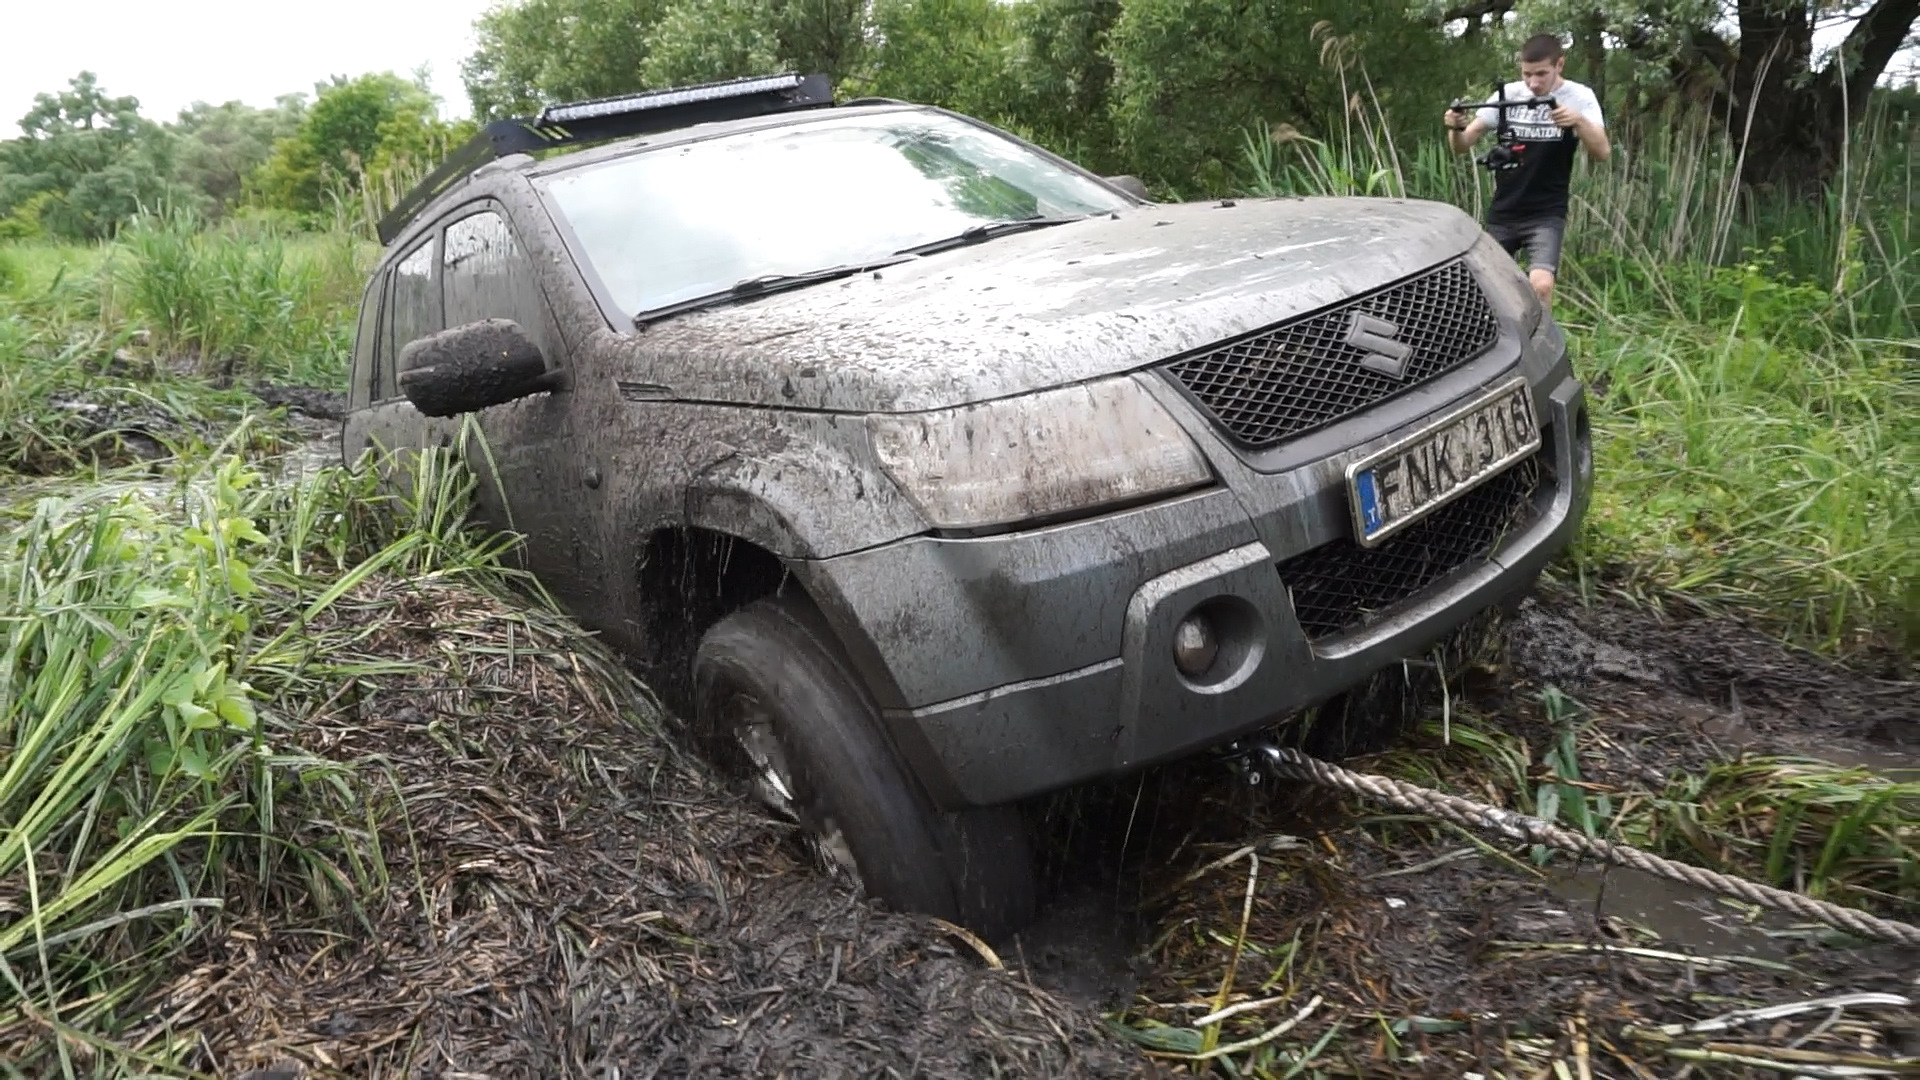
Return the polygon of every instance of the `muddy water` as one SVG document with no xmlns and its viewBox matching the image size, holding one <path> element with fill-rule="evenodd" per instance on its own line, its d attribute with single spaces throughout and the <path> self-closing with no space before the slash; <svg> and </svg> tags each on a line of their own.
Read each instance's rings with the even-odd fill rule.
<svg viewBox="0 0 1920 1080">
<path fill-rule="evenodd" d="M 1647 939 L 1639 943 L 1651 948 L 1713 956 L 1739 956 L 1783 960 L 1789 955 L 1791 942 L 1805 935 L 1786 932 L 1790 920 L 1768 913 L 1751 922 L 1745 906 L 1733 907 L 1712 892 L 1624 867 L 1589 868 L 1558 875 L 1551 883 L 1552 894 L 1578 906 L 1597 920 L 1618 919 Z"/>
</svg>

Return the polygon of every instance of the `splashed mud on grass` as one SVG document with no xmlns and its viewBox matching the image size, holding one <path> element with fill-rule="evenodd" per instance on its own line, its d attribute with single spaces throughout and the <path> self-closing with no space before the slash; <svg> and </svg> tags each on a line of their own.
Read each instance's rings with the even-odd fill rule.
<svg viewBox="0 0 1920 1080">
<path fill-rule="evenodd" d="M 188 1064 L 229 1076 L 278 1067 L 285 1075 L 599 1075 L 726 1076 L 1135 1076 L 1140 1062 L 1102 1033 L 1094 1017 L 1005 972 L 987 971 L 967 947 L 916 919 L 878 912 L 809 867 L 791 827 L 762 815 L 672 748 L 634 684 L 564 621 L 447 584 L 380 581 L 352 595 L 338 617 L 368 619 L 362 656 L 420 665 L 420 673 L 356 683 L 288 732 L 303 750 L 350 768 L 318 774 L 283 815 L 306 815 L 296 842 L 316 855 L 311 880 L 368 879 L 361 908 L 325 886 L 290 892 L 284 882 L 240 889 L 235 927 L 194 952 L 150 1002 L 148 1021 L 128 1044 L 149 1049 L 176 1031 L 199 1040 Z"/>
</svg>

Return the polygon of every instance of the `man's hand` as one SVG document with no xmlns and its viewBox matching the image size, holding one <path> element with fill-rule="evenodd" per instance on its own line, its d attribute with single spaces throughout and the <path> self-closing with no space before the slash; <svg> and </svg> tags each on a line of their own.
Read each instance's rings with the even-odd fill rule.
<svg viewBox="0 0 1920 1080">
<path fill-rule="evenodd" d="M 1565 105 L 1558 105 L 1550 113 L 1550 119 L 1557 126 L 1571 130 L 1582 146 L 1593 160 L 1604 162 L 1611 157 L 1611 149 L 1605 130 L 1584 115 Z"/>
<path fill-rule="evenodd" d="M 1450 107 L 1443 116 L 1443 124 L 1447 131 L 1447 141 L 1450 149 L 1456 154 L 1465 154 L 1484 134 L 1489 126 L 1480 120 L 1475 107 Z"/>
</svg>

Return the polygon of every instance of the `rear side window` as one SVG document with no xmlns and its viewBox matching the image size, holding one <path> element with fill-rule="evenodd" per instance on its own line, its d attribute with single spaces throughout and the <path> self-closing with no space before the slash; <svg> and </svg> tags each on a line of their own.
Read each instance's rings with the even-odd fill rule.
<svg viewBox="0 0 1920 1080">
<path fill-rule="evenodd" d="M 397 397 L 398 356 L 407 344 L 442 328 L 437 281 L 434 276 L 433 242 L 428 239 L 393 266 L 385 322 L 385 333 L 380 356 L 377 398 Z"/>
<path fill-rule="evenodd" d="M 551 359 L 557 355 L 548 331 L 545 307 L 529 258 L 515 240 L 506 218 L 490 209 L 455 221 L 446 227 L 442 247 L 442 287 L 446 325 L 452 327 L 489 318 L 506 318 L 517 322 Z"/>
<path fill-rule="evenodd" d="M 377 276 L 368 284 L 364 295 L 354 343 L 352 376 L 349 388 L 349 409 L 364 409 L 378 394 L 376 390 L 378 375 L 377 358 L 377 344 L 381 335 L 380 310 L 384 295 L 385 276 Z"/>
</svg>

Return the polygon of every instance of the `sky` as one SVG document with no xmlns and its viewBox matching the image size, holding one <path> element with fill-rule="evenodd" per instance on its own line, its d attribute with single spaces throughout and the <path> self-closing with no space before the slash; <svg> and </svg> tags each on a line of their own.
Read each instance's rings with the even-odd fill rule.
<svg viewBox="0 0 1920 1080">
<path fill-rule="evenodd" d="M 29 110 L 37 93 L 62 89 L 81 70 L 92 70 L 108 94 L 138 97 L 144 117 L 168 122 L 193 101 L 221 102 L 237 99 L 254 106 L 270 106 L 279 94 L 313 91 L 314 84 L 336 74 L 351 76 L 387 69 L 406 76 L 424 64 L 430 68 L 430 83 L 449 118 L 468 114 L 468 103 L 459 78 L 459 62 L 473 50 L 473 20 L 500 0 L 328 0 L 324 3 L 288 4 L 241 0 L 0 0 L 0 27 L 6 36 L 5 62 L 0 64 L 0 139 L 19 135 L 17 120 Z M 1837 40 L 1845 30 L 1822 35 Z"/>
<path fill-rule="evenodd" d="M 458 63 L 473 50 L 472 23 L 497 0 L 327 0 L 323 3 L 275 3 L 247 0 L 0 0 L 0 35 L 6 39 L 6 61 L 0 64 L 0 139 L 19 135 L 17 120 L 32 108 L 35 94 L 62 89 L 81 70 L 92 70 L 107 94 L 138 97 L 142 116 L 168 122 L 197 99 L 215 103 L 237 99 L 254 106 L 270 106 L 278 95 L 312 91 L 315 83 L 330 76 L 391 70 L 406 77 L 422 64 L 430 65 L 430 82 L 449 117 L 469 112 Z"/>
</svg>

